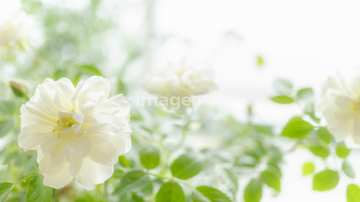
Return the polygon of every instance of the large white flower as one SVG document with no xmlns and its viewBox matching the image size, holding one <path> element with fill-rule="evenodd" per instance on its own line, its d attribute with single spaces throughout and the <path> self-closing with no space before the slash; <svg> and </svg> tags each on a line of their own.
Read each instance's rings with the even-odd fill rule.
<svg viewBox="0 0 360 202">
<path fill-rule="evenodd" d="M 111 177 L 114 171 L 114 164 L 116 164 L 119 156 L 129 151 L 131 147 L 131 141 L 130 136 L 131 130 L 129 125 L 130 117 L 130 104 L 125 100 L 124 96 L 120 94 L 108 99 L 110 88 L 110 83 L 108 79 L 94 76 L 82 81 L 75 87 L 69 79 L 63 78 L 57 81 L 46 79 L 45 82 L 37 87 L 35 94 L 26 104 L 21 107 L 21 132 L 18 138 L 19 146 L 27 150 L 37 150 L 38 154 L 37 160 L 39 164 L 40 171 L 44 176 L 43 184 L 55 188 L 60 188 L 66 185 L 75 177 L 77 182 L 87 189 L 91 189 L 97 184 L 103 183 L 106 180 Z"/>
<path fill-rule="evenodd" d="M 360 74 L 356 74 L 346 79 L 340 74 L 335 77 L 329 77 L 323 86 L 321 98 L 316 102 L 315 107 L 316 114 L 320 117 L 325 119 L 328 125 L 328 130 L 334 137 L 337 142 L 342 141 L 349 136 L 353 139 L 355 143 L 360 144 Z"/>
<path fill-rule="evenodd" d="M 170 98 L 177 98 L 180 100 L 184 98 L 189 98 L 194 95 L 198 95 L 207 94 L 215 90 L 216 86 L 214 82 L 214 74 L 212 70 L 208 68 L 200 68 L 196 66 L 189 64 L 184 60 L 177 65 L 169 64 L 168 68 L 162 71 L 152 74 L 145 76 L 143 84 L 144 89 L 151 93 L 156 95 L 160 98 L 168 98 L 169 104 L 167 107 L 175 108 L 178 113 L 183 113 L 186 108 L 187 107 L 181 104 L 177 110 L 175 106 L 170 106 Z"/>
</svg>

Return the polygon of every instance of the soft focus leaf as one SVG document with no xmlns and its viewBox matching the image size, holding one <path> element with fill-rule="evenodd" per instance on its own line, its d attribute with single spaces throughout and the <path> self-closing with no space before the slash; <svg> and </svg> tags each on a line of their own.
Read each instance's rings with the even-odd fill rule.
<svg viewBox="0 0 360 202">
<path fill-rule="evenodd" d="M 159 165 L 160 161 L 160 153 L 155 147 L 149 146 L 145 146 L 140 152 L 140 160 L 143 166 L 148 169 L 153 169 L 157 167 Z"/>
<path fill-rule="evenodd" d="M 309 162 L 305 163 L 303 166 L 303 170 L 302 168 L 303 172 L 303 176 L 304 176 L 314 173 L 315 169 L 315 167 L 313 163 Z"/>
<path fill-rule="evenodd" d="M 199 193 L 194 192 L 192 196 L 194 202 L 231 202 L 231 201 L 225 194 L 218 190 L 214 188 L 206 186 L 200 186 L 196 188 L 196 191 Z"/>
<path fill-rule="evenodd" d="M 91 76 L 94 75 L 101 76 L 102 74 L 102 73 L 96 66 L 92 65 L 84 65 L 77 67 L 78 71 L 84 74 L 91 75 Z"/>
<path fill-rule="evenodd" d="M 12 128 L 14 124 L 14 121 L 11 119 L 7 119 L 9 120 L 0 120 L 0 137 L 1 137 L 7 134 Z"/>
<path fill-rule="evenodd" d="M 349 177 L 351 178 L 355 178 L 355 173 L 353 169 L 349 163 L 345 161 L 344 161 L 342 165 L 342 169 L 345 174 Z"/>
<path fill-rule="evenodd" d="M 289 121 L 284 128 L 281 134 L 283 136 L 291 138 L 300 138 L 304 137 L 310 133 L 313 129 L 313 125 L 303 120 L 299 117 L 295 117 L 289 120 Z"/>
<path fill-rule="evenodd" d="M 36 175 L 31 179 L 29 183 L 27 192 L 26 197 L 26 201 L 29 202 L 49 202 L 51 201 L 52 193 L 53 192 L 52 188 L 43 185 L 43 177 L 39 174 L 37 175 Z"/>
<path fill-rule="evenodd" d="M 336 155 L 341 158 L 346 158 L 350 153 L 350 149 L 349 149 L 345 146 L 343 145 L 341 145 L 337 147 L 336 150 Z"/>
<path fill-rule="evenodd" d="M 311 88 L 302 88 L 304 89 L 300 89 L 297 93 L 297 97 L 301 99 L 305 99 L 313 96 L 314 94 L 313 89 Z"/>
<path fill-rule="evenodd" d="M 292 82 L 284 79 L 276 79 L 274 82 L 273 86 L 276 92 L 280 94 L 288 95 L 291 94 L 291 93 L 293 86 Z"/>
<path fill-rule="evenodd" d="M 280 192 L 281 189 L 280 178 L 273 173 L 269 171 L 264 171 L 261 173 L 261 177 L 265 184 L 271 188 L 273 188 L 275 191 Z"/>
<path fill-rule="evenodd" d="M 324 158 L 328 157 L 330 153 L 328 149 L 323 146 L 319 145 L 315 145 L 317 146 L 313 146 L 309 147 L 309 149 L 314 155 Z"/>
<path fill-rule="evenodd" d="M 277 103 L 280 104 L 289 104 L 294 102 L 294 99 L 290 97 L 284 95 L 281 95 L 272 97 L 271 98 L 272 101 Z"/>
<path fill-rule="evenodd" d="M 198 159 L 193 157 L 189 154 L 183 154 L 177 159 L 173 162 L 170 168 L 173 176 L 178 178 L 181 179 L 189 179 L 193 177 L 199 173 L 202 169 L 202 164 Z"/>
<path fill-rule="evenodd" d="M 156 196 L 156 202 L 185 202 L 185 196 L 183 191 L 180 185 L 179 185 L 175 182 L 168 182 L 164 184 L 163 184 L 160 189 Z"/>
<path fill-rule="evenodd" d="M 328 144 L 330 144 L 332 140 L 332 136 L 331 135 L 325 127 L 321 127 L 317 130 L 317 134 L 319 138 L 323 141 Z"/>
<path fill-rule="evenodd" d="M 119 195 L 121 195 L 130 192 L 137 192 L 135 193 L 141 192 L 145 195 L 151 194 L 153 189 L 152 183 L 148 175 L 142 171 L 131 171 L 123 176 L 121 180 L 120 185 L 118 188 L 116 188 L 114 192 Z"/>
<path fill-rule="evenodd" d="M 261 200 L 262 194 L 262 183 L 260 179 L 252 179 L 246 187 L 244 192 L 244 196 L 245 202 L 258 202 Z"/>
<path fill-rule="evenodd" d="M 354 184 L 350 184 L 349 186 L 348 184 L 346 196 L 347 200 L 347 202 L 360 202 L 360 190 L 359 186 L 358 186 Z"/>
<path fill-rule="evenodd" d="M 0 202 L 3 202 L 9 194 L 13 188 L 13 184 L 12 183 L 4 182 L 6 183 L 1 183 L 0 186 Z"/>
<path fill-rule="evenodd" d="M 325 170 L 315 175 L 313 181 L 313 190 L 318 191 L 325 191 L 330 190 L 336 187 L 339 181 L 339 176 L 337 172 L 330 170 Z"/>
<path fill-rule="evenodd" d="M 231 184 L 229 187 L 232 192 L 233 195 L 235 196 L 237 192 L 238 188 L 238 180 L 234 173 L 229 169 L 224 169 L 225 173 Z"/>
</svg>

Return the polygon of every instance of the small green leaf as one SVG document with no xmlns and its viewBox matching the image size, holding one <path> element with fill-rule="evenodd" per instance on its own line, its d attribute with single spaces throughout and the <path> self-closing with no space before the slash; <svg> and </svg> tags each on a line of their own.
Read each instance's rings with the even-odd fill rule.
<svg viewBox="0 0 360 202">
<path fill-rule="evenodd" d="M 336 187 L 339 181 L 339 176 L 337 172 L 330 170 L 325 170 L 315 175 L 313 179 L 313 190 L 318 191 L 325 191 L 330 190 Z"/>
<path fill-rule="evenodd" d="M 0 186 L 0 202 L 3 202 L 9 194 L 13 188 L 13 184 L 12 183 L 4 182 L 6 183 L 1 183 Z"/>
<path fill-rule="evenodd" d="M 238 190 L 238 179 L 233 172 L 229 169 L 224 169 L 226 175 L 229 180 L 230 184 L 229 188 L 234 196 L 235 196 Z"/>
<path fill-rule="evenodd" d="M 331 135 L 325 127 L 321 127 L 317 130 L 317 134 L 319 138 L 323 141 L 328 144 L 330 144 L 332 140 L 332 136 Z"/>
<path fill-rule="evenodd" d="M 119 164 L 124 167 L 127 168 L 129 168 L 131 166 L 129 160 L 123 155 L 121 156 L 119 156 Z"/>
<path fill-rule="evenodd" d="M 315 145 L 317 146 L 313 146 L 309 147 L 309 149 L 314 155 L 324 158 L 328 157 L 330 153 L 328 149 L 323 146 L 319 145 Z"/>
<path fill-rule="evenodd" d="M 52 188 L 43 185 L 43 176 L 39 174 L 32 177 L 32 178 L 29 183 L 27 192 L 26 197 L 26 201 L 29 202 L 50 202 L 51 200 L 53 191 Z"/>
<path fill-rule="evenodd" d="M 290 81 L 283 79 L 276 79 L 274 82 L 273 86 L 276 92 L 280 93 L 278 94 L 290 95 L 293 87 L 293 85 Z"/>
<path fill-rule="evenodd" d="M 127 90 L 125 85 L 124 84 L 121 80 L 118 80 L 118 86 L 117 84 L 118 90 L 117 88 L 118 93 L 120 93 L 124 95 L 128 94 L 127 93 Z"/>
<path fill-rule="evenodd" d="M 281 134 L 283 136 L 291 138 L 300 138 L 304 137 L 310 133 L 313 129 L 313 125 L 303 120 L 299 117 L 295 117 L 289 120 L 289 121 L 284 128 Z"/>
<path fill-rule="evenodd" d="M 343 145 L 341 145 L 337 147 L 336 150 L 336 155 L 341 158 L 346 158 L 350 153 L 350 149 L 349 149 L 345 146 Z"/>
<path fill-rule="evenodd" d="M 304 164 L 303 167 L 303 176 L 304 176 L 314 173 L 315 169 L 315 167 L 313 163 L 309 162 L 308 162 Z"/>
<path fill-rule="evenodd" d="M 355 173 L 353 169 L 349 163 L 345 161 L 344 161 L 342 165 L 342 169 L 345 174 L 349 177 L 351 178 L 355 178 Z"/>
<path fill-rule="evenodd" d="M 281 95 L 272 97 L 271 98 L 272 101 L 277 103 L 280 104 L 289 104 L 294 102 L 294 99 L 290 97 L 284 95 Z"/>
<path fill-rule="evenodd" d="M 185 202 L 185 196 L 183 191 L 180 185 L 175 182 L 168 182 L 164 184 L 163 184 L 160 189 L 156 196 L 156 202 Z"/>
<path fill-rule="evenodd" d="M 300 89 L 297 93 L 297 97 L 301 99 L 305 99 L 313 96 L 314 94 L 313 89 L 311 88 L 302 88 L 304 89 Z"/>
<path fill-rule="evenodd" d="M 360 190 L 359 186 L 358 186 L 354 184 L 350 184 L 349 186 L 348 184 L 347 191 L 347 202 L 360 202 Z"/>
<path fill-rule="evenodd" d="M 141 163 L 145 168 L 149 169 L 153 169 L 157 167 L 159 165 L 160 161 L 160 154 L 158 150 L 155 147 L 149 146 L 145 147 L 140 151 L 140 159 Z"/>
<path fill-rule="evenodd" d="M 142 171 L 131 171 L 123 176 L 121 180 L 120 185 L 116 190 L 115 188 L 115 193 L 120 195 L 125 194 L 129 192 L 134 192 L 138 193 L 142 191 L 143 195 L 148 195 L 152 193 L 153 188 L 152 183 L 148 175 Z"/>
<path fill-rule="evenodd" d="M 183 154 L 177 159 L 173 162 L 170 168 L 173 176 L 178 178 L 181 179 L 189 179 L 193 177 L 199 173 L 202 169 L 202 164 L 198 159 L 194 158 L 188 154 Z"/>
<path fill-rule="evenodd" d="M 54 74 L 54 80 L 59 80 L 60 78 L 67 77 L 67 71 L 63 69 L 58 69 Z"/>
<path fill-rule="evenodd" d="M 311 105 L 307 105 L 305 108 L 304 113 L 310 116 L 312 119 L 313 120 L 318 123 L 320 122 L 320 119 L 315 116 L 315 113 L 314 104 L 310 104 Z"/>
<path fill-rule="evenodd" d="M 225 194 L 218 190 L 214 188 L 206 186 L 200 186 L 196 188 L 196 189 L 198 193 L 196 193 L 194 192 L 192 196 L 194 202 L 231 202 L 231 201 Z"/>
<path fill-rule="evenodd" d="M 0 120 L 0 137 L 4 136 L 5 135 L 11 130 L 13 125 L 14 125 L 14 121 L 11 119 L 6 119 L 8 120 L 4 119 L 6 120 Z"/>
<path fill-rule="evenodd" d="M 257 58 L 257 65 L 260 66 L 258 67 L 263 66 L 264 62 L 263 58 L 261 56 L 257 56 L 256 60 Z"/>
<path fill-rule="evenodd" d="M 249 183 L 245 189 L 244 194 L 244 196 L 245 202 L 258 202 L 261 200 L 262 196 L 262 181 L 261 183 L 260 179 L 252 179 Z"/>
<path fill-rule="evenodd" d="M 78 67 L 78 71 L 82 73 L 82 74 L 93 75 L 101 76 L 102 74 L 102 73 L 96 66 L 92 65 L 83 65 Z"/>
<path fill-rule="evenodd" d="M 269 171 L 264 171 L 261 173 L 261 177 L 265 184 L 269 187 L 274 189 L 275 191 L 280 192 L 281 188 L 280 178 L 273 173 Z"/>
</svg>

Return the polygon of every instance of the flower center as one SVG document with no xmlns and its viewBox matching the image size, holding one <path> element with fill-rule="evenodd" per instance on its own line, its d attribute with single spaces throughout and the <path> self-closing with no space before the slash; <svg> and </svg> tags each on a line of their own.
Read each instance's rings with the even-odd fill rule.
<svg viewBox="0 0 360 202">
<path fill-rule="evenodd" d="M 353 101 L 352 103 L 352 107 L 354 111 L 360 112 L 360 102 Z"/>
<path fill-rule="evenodd" d="M 68 128 L 72 127 L 72 125 L 79 123 L 75 121 L 73 117 L 74 114 L 73 109 L 71 112 L 61 111 L 59 113 L 59 121 L 58 119 L 57 123 L 52 132 L 57 132 L 59 133 L 58 137 L 60 140 L 60 135 L 63 130 Z"/>
</svg>

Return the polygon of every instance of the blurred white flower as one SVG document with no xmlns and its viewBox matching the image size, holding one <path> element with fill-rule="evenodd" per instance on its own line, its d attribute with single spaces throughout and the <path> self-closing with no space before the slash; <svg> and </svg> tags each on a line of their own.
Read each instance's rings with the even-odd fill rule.
<svg viewBox="0 0 360 202">
<path fill-rule="evenodd" d="M 216 86 L 214 82 L 214 74 L 212 70 L 208 68 L 200 68 L 189 64 L 184 60 L 177 65 L 169 64 L 168 68 L 162 71 L 152 74 L 145 76 L 143 84 L 144 89 L 153 94 L 159 96 L 159 102 L 170 108 L 175 110 L 181 114 L 185 112 L 187 105 L 185 102 L 191 103 L 191 96 L 196 95 L 208 94 L 216 89 Z M 164 100 L 165 97 L 168 100 Z"/>
<path fill-rule="evenodd" d="M 34 25 L 34 22 L 32 18 L 27 15 L 23 13 L 16 15 L 16 17 L 10 19 L 0 24 L 0 52 L 4 52 L 12 50 L 18 47 L 19 47 L 20 42 L 22 42 L 30 39 L 30 31 Z"/>
<path fill-rule="evenodd" d="M 129 125 L 130 117 L 130 104 L 125 100 L 124 96 L 120 94 L 108 99 L 110 88 L 110 80 L 95 76 L 80 82 L 75 88 L 68 78 L 63 78 L 57 81 L 46 79 L 45 82 L 37 87 L 35 94 L 26 104 L 21 107 L 21 132 L 18 138 L 19 146 L 27 150 L 37 150 L 38 154 L 37 160 L 39 164 L 40 171 L 44 176 L 43 184 L 55 188 L 60 188 L 66 185 L 75 177 L 77 182 L 87 189 L 91 189 L 97 184 L 103 183 L 106 180 L 111 177 L 114 171 L 114 164 L 116 164 L 119 156 L 129 151 L 131 147 L 131 141 L 130 136 L 131 130 Z"/>
<path fill-rule="evenodd" d="M 356 144 L 360 144 L 360 73 L 353 75 L 346 79 L 340 74 L 335 77 L 329 77 L 323 86 L 322 91 L 321 98 L 316 102 L 315 107 L 316 114 L 320 117 L 325 119 L 328 125 L 328 129 L 330 133 L 334 136 L 335 140 L 339 142 L 350 136 Z"/>
</svg>

